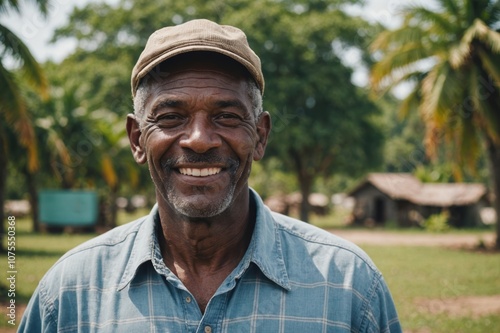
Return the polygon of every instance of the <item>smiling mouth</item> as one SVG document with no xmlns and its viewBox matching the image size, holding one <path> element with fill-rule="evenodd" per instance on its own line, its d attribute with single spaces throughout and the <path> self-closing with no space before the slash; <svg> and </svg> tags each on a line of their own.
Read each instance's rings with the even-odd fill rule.
<svg viewBox="0 0 500 333">
<path fill-rule="evenodd" d="M 215 175 L 221 172 L 222 168 L 213 167 L 215 168 L 179 168 L 179 172 L 183 175 L 198 177 L 205 177 Z"/>
</svg>

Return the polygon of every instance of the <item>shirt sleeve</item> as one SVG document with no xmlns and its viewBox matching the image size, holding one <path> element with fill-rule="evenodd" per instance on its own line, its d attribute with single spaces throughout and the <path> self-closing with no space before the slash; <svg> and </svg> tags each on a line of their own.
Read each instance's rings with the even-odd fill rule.
<svg viewBox="0 0 500 333">
<path fill-rule="evenodd" d="M 361 332 L 372 333 L 398 333 L 403 332 L 399 321 L 398 316 L 393 299 L 383 277 L 379 275 L 374 281 L 372 292 L 369 298 L 365 310 Z"/>
<path fill-rule="evenodd" d="M 53 320 L 51 313 L 50 308 L 44 300 L 44 295 L 41 285 L 38 285 L 29 302 L 21 320 L 17 333 L 49 333 L 57 331 L 57 326 Z"/>
</svg>

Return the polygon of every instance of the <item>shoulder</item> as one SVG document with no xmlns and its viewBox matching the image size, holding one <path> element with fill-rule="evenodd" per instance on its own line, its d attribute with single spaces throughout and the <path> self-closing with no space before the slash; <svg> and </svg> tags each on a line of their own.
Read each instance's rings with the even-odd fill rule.
<svg viewBox="0 0 500 333">
<path fill-rule="evenodd" d="M 352 315 L 344 319 L 355 327 L 377 327 L 384 332 L 389 325 L 398 326 L 397 316 L 391 296 L 384 279 L 381 273 L 371 259 L 363 250 L 353 243 L 326 231 L 304 222 L 276 213 L 271 213 L 279 237 L 277 239 L 281 244 L 286 270 L 292 290 L 297 294 L 308 298 L 323 299 L 330 304 L 330 309 L 336 309 L 339 304 L 345 304 L 345 312 Z M 299 298 L 299 303 L 305 298 Z"/>
<path fill-rule="evenodd" d="M 112 229 L 103 234 L 89 240 L 72 249 L 62 256 L 55 265 L 56 266 L 62 262 L 81 256 L 86 257 L 89 253 L 96 252 L 102 255 L 106 254 L 105 248 L 111 249 L 114 247 L 126 247 L 136 236 L 147 218 L 147 215 L 134 221 Z"/>
<path fill-rule="evenodd" d="M 274 222 L 281 234 L 283 241 L 290 243 L 287 245 L 295 247 L 295 249 L 300 248 L 299 243 L 303 245 L 309 255 L 320 256 L 324 258 L 329 257 L 338 264 L 355 264 L 364 266 L 377 275 L 379 272 L 372 260 L 360 247 L 351 242 L 308 223 L 277 213 L 271 212 Z"/>
<path fill-rule="evenodd" d="M 137 238 L 140 237 L 148 219 L 147 216 L 121 226 L 117 227 L 107 232 L 81 244 L 64 254 L 47 272 L 40 282 L 40 288 L 46 289 L 48 294 L 52 294 L 57 293 L 57 289 L 77 285 L 83 286 L 98 285 L 102 287 L 115 285 L 119 283 L 121 276 L 125 270 L 137 244 Z"/>
<path fill-rule="evenodd" d="M 116 290 L 124 274 L 128 263 L 131 259 L 130 253 L 137 243 L 137 238 L 147 233 L 148 217 L 146 216 L 122 226 L 115 228 L 80 245 L 64 254 L 45 274 L 31 298 L 21 324 L 20 331 L 35 331 L 39 330 L 40 325 L 44 325 L 57 327 L 59 311 L 70 306 L 73 311 L 77 311 L 78 307 L 82 305 L 82 300 L 97 299 L 103 294 Z"/>
</svg>

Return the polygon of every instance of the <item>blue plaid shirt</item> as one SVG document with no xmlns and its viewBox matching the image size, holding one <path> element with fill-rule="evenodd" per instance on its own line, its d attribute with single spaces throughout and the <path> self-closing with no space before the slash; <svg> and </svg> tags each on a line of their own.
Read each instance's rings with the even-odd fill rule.
<svg viewBox="0 0 500 333">
<path fill-rule="evenodd" d="M 202 332 L 206 333 L 225 332 L 238 333 L 249 332 L 402 332 L 392 298 L 380 273 L 365 253 L 356 246 L 314 226 L 271 212 L 262 202 L 256 193 L 251 191 L 257 206 L 256 226 L 248 250 L 239 264 L 220 286 L 202 314 L 193 296 L 182 283 L 164 264 L 156 235 L 159 219 L 156 207 L 145 217 L 115 229 L 81 245 L 64 255 L 44 276 L 30 301 L 19 327 L 19 332 Z"/>
</svg>

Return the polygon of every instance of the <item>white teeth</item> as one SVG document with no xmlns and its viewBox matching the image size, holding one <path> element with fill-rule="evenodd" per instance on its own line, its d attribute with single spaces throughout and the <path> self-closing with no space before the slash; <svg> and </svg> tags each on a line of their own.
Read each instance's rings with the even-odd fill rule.
<svg viewBox="0 0 500 333">
<path fill-rule="evenodd" d="M 179 171 L 181 174 L 186 175 L 197 177 L 203 177 L 218 174 L 221 170 L 221 168 L 205 168 L 201 169 L 193 168 L 180 168 Z"/>
</svg>

